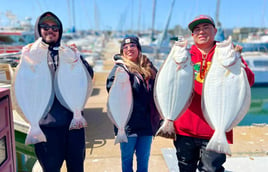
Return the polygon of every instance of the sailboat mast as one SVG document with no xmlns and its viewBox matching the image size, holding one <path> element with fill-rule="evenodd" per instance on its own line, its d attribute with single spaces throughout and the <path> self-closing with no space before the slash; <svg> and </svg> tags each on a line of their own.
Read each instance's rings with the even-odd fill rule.
<svg viewBox="0 0 268 172">
<path fill-rule="evenodd" d="M 73 23 L 72 32 L 76 32 L 75 25 L 75 4 L 74 0 L 72 0 L 72 4 L 73 14 Z"/>
<path fill-rule="evenodd" d="M 160 39 L 157 44 L 157 45 L 159 48 L 162 44 L 167 35 L 168 29 L 172 14 L 174 5 L 175 4 L 175 0 L 173 0 L 171 4 L 171 6 L 168 17 L 164 30 Z"/>
<path fill-rule="evenodd" d="M 138 23 L 138 33 L 142 32 L 141 31 L 140 25 L 141 21 L 141 0 L 139 0 L 139 10 Z"/>
<path fill-rule="evenodd" d="M 156 4 L 156 0 L 153 0 L 153 7 L 152 20 L 152 27 L 151 40 L 152 42 L 154 39 L 154 31 L 155 17 L 155 10 Z"/>
<path fill-rule="evenodd" d="M 100 22 L 99 13 L 99 8 L 97 3 L 96 0 L 94 0 L 94 13 L 95 27 L 95 31 L 97 31 L 101 28 L 100 27 L 99 20 Z"/>
<path fill-rule="evenodd" d="M 217 28 L 219 24 L 219 12 L 220 4 L 220 0 L 217 0 L 216 12 L 215 19 Z"/>
</svg>

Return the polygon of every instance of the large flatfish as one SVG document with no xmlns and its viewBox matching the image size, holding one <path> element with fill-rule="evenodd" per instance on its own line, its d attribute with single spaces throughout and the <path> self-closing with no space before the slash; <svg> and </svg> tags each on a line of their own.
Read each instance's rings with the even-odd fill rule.
<svg viewBox="0 0 268 172">
<path fill-rule="evenodd" d="M 119 67 L 118 67 L 115 74 L 115 79 L 110 89 L 108 97 L 107 106 L 107 112 L 108 116 L 114 125 L 118 128 L 118 132 L 115 140 L 115 144 L 123 142 L 128 142 L 128 140 L 125 131 L 125 127 L 130 118 L 132 111 L 133 105 L 133 101 L 131 84 L 129 78 L 129 74 L 123 68 Z"/>
<path fill-rule="evenodd" d="M 93 89 L 92 79 L 86 69 L 82 61 L 81 61 L 79 52 L 75 49 L 65 46 L 61 46 L 59 49 L 59 66 L 57 69 L 55 76 L 55 83 L 54 81 L 55 92 L 57 97 L 63 106 L 64 106 L 73 112 L 73 118 L 70 124 L 69 129 L 79 129 L 87 126 L 87 122 L 81 113 L 85 105 L 88 98 L 91 94 Z"/>
<path fill-rule="evenodd" d="M 240 53 L 236 52 L 232 44 L 232 39 L 230 36 L 228 39 L 220 43 L 217 43 L 211 66 L 205 78 L 203 87 L 202 102 L 202 108 L 205 118 L 209 124 L 215 131 L 207 146 L 206 150 L 210 150 L 231 155 L 230 148 L 228 144 L 225 132 L 229 131 L 241 121 L 246 114 L 250 106 L 251 98 L 251 92 L 246 73 L 241 62 Z"/>
<path fill-rule="evenodd" d="M 164 123 L 158 130 L 156 135 L 162 136 L 168 138 L 176 139 L 176 135 L 173 122 L 185 111 L 189 104 L 192 96 L 193 88 L 193 67 L 191 63 L 191 59 L 189 54 L 186 48 L 188 42 L 184 41 L 176 42 L 172 48 L 167 58 L 161 67 L 157 75 L 156 80 L 154 92 L 154 99 L 157 107 L 161 115 L 164 119 Z"/>
<path fill-rule="evenodd" d="M 40 38 L 30 46 L 26 46 L 22 51 L 21 61 L 17 68 L 15 75 L 15 79 L 13 87 L 16 102 L 21 110 L 23 114 L 25 119 L 29 122 L 30 126 L 25 142 L 26 145 L 31 144 L 35 144 L 41 142 L 46 142 L 46 138 L 44 134 L 39 126 L 39 121 L 44 114 L 50 109 L 52 102 L 53 93 L 52 84 L 52 78 L 50 70 L 47 63 L 47 53 L 48 49 L 47 45 L 42 43 Z"/>
</svg>

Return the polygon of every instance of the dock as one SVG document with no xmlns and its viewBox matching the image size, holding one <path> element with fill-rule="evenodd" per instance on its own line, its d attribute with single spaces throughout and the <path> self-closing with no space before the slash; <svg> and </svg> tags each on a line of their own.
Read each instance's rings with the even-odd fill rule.
<svg viewBox="0 0 268 172">
<path fill-rule="evenodd" d="M 94 81 L 94 89 L 86 104 L 84 111 L 84 116 L 88 122 L 88 126 L 86 129 L 86 158 L 84 164 L 85 172 L 91 171 L 98 172 L 117 172 L 121 171 L 121 164 L 119 144 L 114 145 L 114 134 L 113 125 L 107 115 L 107 109 L 106 104 L 108 95 L 105 86 L 107 77 L 113 65 L 112 56 L 119 52 L 119 45 L 111 41 L 106 44 L 106 48 L 103 52 L 103 67 L 102 71 L 95 72 Z M 258 126 L 238 126 L 234 128 L 234 142 L 231 146 L 232 157 L 227 157 L 227 162 L 233 158 L 243 158 L 251 162 L 257 161 L 259 157 L 268 159 L 268 125 L 260 125 Z M 149 165 L 149 171 L 153 172 L 157 171 L 166 172 L 176 170 L 176 160 L 173 143 L 173 140 L 164 138 L 157 136 L 153 140 Z M 23 130 L 23 126 L 17 125 L 24 120 L 17 116 L 16 118 L 15 129 L 22 126 L 21 130 Z M 61 172 L 67 172 L 65 165 L 62 168 Z M 136 166 L 134 156 L 134 170 Z M 226 169 L 232 171 L 231 166 Z M 169 158 L 165 155 L 170 154 Z M 15 116 L 19 114 L 14 113 Z M 268 168 L 266 164 L 267 164 L 263 163 Z"/>
</svg>

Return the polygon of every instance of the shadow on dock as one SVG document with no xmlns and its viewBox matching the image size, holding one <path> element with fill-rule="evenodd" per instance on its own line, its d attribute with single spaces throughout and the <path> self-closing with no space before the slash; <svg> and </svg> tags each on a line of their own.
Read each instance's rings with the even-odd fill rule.
<svg viewBox="0 0 268 172">
<path fill-rule="evenodd" d="M 114 139 L 114 134 L 113 125 L 108 117 L 106 112 L 105 111 L 104 113 L 102 108 L 91 108 L 89 109 L 85 109 L 84 112 L 84 116 L 88 123 L 88 127 L 86 129 L 86 148 L 89 149 L 90 149 L 90 154 L 92 154 L 95 148 L 99 148 L 105 146 L 107 142 L 107 139 Z"/>
</svg>

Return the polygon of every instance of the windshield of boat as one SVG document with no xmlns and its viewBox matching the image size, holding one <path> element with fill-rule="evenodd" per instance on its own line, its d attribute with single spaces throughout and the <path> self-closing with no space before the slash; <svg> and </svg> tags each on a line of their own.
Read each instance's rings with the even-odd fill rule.
<svg viewBox="0 0 268 172">
<path fill-rule="evenodd" d="M 246 62 L 249 66 L 251 68 L 257 68 L 262 69 L 260 68 L 268 69 L 268 60 L 261 60 L 263 59 L 258 60 L 254 59 L 256 60 L 251 59 L 253 60 L 246 60 Z"/>
<path fill-rule="evenodd" d="M 257 68 L 258 67 L 268 68 L 268 60 L 256 60 L 255 62 L 254 60 L 254 64 Z"/>
</svg>

